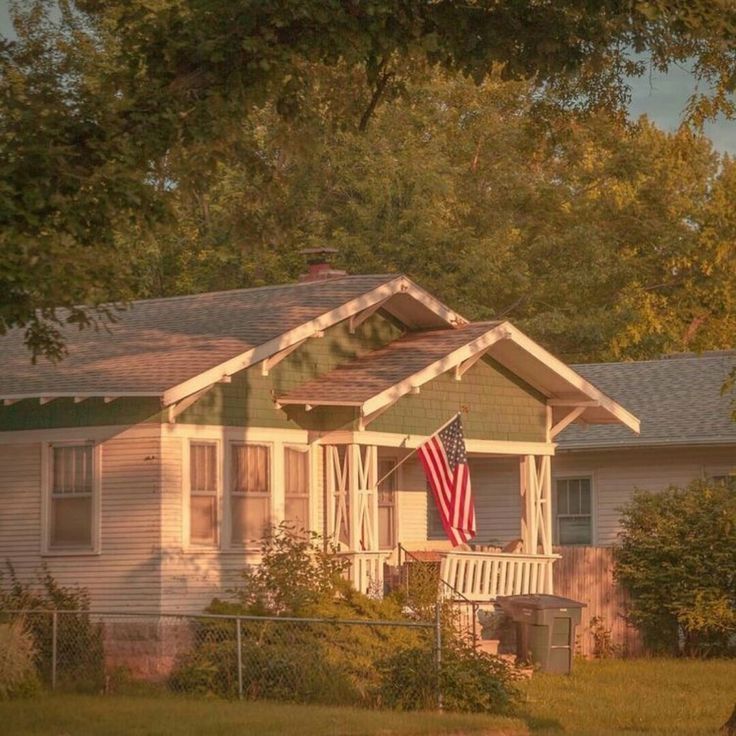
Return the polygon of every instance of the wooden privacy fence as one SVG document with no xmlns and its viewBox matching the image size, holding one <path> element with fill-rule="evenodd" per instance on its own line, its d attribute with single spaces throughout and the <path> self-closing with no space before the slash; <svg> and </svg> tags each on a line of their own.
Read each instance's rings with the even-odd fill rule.
<svg viewBox="0 0 736 736">
<path fill-rule="evenodd" d="M 554 551 L 562 556 L 554 565 L 554 593 L 585 603 L 587 607 L 583 610 L 581 624 L 577 633 L 579 653 L 585 656 L 594 656 L 595 638 L 590 619 L 599 618 L 601 623 L 600 634 L 603 630 L 610 632 L 610 642 L 617 656 L 638 656 L 645 653 L 638 630 L 627 622 L 628 596 L 621 586 L 616 583 L 613 576 L 613 549 L 609 547 L 557 547 Z"/>
</svg>

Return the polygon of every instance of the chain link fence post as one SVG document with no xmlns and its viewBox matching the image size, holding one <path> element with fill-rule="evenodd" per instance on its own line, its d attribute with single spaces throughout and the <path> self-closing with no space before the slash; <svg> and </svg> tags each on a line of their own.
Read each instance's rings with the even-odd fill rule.
<svg viewBox="0 0 736 736">
<path fill-rule="evenodd" d="M 52 613 L 52 640 L 51 663 L 51 689 L 55 691 L 57 682 L 57 660 L 58 638 L 58 613 L 55 609 Z"/>
<path fill-rule="evenodd" d="M 438 601 L 435 605 L 435 661 L 436 677 L 437 699 L 437 709 L 442 712 L 444 705 L 443 699 L 441 669 L 442 667 L 442 631 L 441 608 L 441 603 Z"/>
<path fill-rule="evenodd" d="M 242 659 L 242 626 L 240 616 L 236 620 L 236 633 L 237 651 L 238 683 L 238 697 L 241 701 L 243 698 L 243 682 Z"/>
</svg>

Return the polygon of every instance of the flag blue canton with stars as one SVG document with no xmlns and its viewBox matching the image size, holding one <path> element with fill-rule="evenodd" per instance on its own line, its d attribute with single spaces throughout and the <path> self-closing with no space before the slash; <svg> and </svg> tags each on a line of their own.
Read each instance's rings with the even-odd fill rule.
<svg viewBox="0 0 736 736">
<path fill-rule="evenodd" d="M 453 473 L 457 466 L 467 463 L 467 460 L 462 423 L 459 415 L 443 429 L 438 434 L 444 448 L 448 463 Z"/>
</svg>

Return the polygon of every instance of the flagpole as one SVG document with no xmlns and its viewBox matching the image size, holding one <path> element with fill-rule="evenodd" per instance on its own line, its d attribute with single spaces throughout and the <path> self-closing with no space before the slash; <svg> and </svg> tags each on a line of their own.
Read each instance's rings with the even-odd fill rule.
<svg viewBox="0 0 736 736">
<path fill-rule="evenodd" d="M 404 463 L 416 453 L 421 445 L 411 450 L 404 458 L 403 458 L 387 473 L 376 482 L 376 487 L 378 487 L 386 478 L 390 476 Z M 461 413 L 459 411 L 454 415 L 444 424 L 429 437 L 426 441 L 428 441 L 435 436 L 456 419 Z"/>
</svg>

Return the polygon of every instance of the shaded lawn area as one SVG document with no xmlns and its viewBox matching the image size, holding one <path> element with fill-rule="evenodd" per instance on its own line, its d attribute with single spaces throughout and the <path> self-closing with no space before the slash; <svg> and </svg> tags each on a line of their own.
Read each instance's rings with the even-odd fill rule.
<svg viewBox="0 0 736 736">
<path fill-rule="evenodd" d="M 643 659 L 576 662 L 571 677 L 538 674 L 522 686 L 527 699 L 524 709 L 526 721 L 533 736 L 551 735 L 580 736 L 663 734 L 690 736 L 698 734 L 717 734 L 720 726 L 727 720 L 736 702 L 736 660 L 692 660 Z"/>
<path fill-rule="evenodd" d="M 271 702 L 236 702 L 186 699 L 181 697 L 45 695 L 34 699 L 0 702 L 0 732 L 5 736 L 324 736 L 428 736 L 436 734 L 499 736 L 522 736 L 528 732 L 522 721 L 506 718 L 459 714 L 405 713 L 283 704 Z"/>
</svg>

